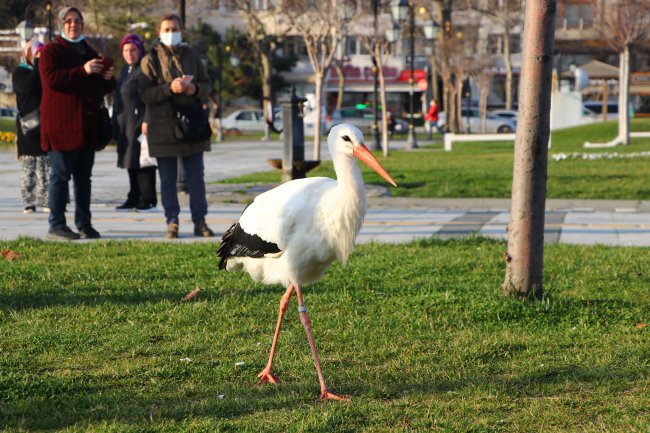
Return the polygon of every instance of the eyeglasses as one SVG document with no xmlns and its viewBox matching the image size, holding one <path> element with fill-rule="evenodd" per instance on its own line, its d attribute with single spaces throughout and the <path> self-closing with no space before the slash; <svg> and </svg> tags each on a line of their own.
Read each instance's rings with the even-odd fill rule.
<svg viewBox="0 0 650 433">
<path fill-rule="evenodd" d="M 63 20 L 63 23 L 67 25 L 76 24 L 83 24 L 83 20 L 79 19 L 65 19 L 67 20 Z"/>
</svg>

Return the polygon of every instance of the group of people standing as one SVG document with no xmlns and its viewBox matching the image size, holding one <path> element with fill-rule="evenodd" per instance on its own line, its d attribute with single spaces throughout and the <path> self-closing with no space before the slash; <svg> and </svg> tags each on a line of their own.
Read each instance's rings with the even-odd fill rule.
<svg viewBox="0 0 650 433">
<path fill-rule="evenodd" d="M 122 39 L 120 50 L 126 64 L 116 81 L 112 63 L 90 46 L 83 36 L 84 21 L 81 11 L 75 7 L 63 7 L 58 16 L 60 34 L 50 43 L 44 46 L 38 40 L 25 43 L 20 65 L 12 75 L 19 114 L 17 121 L 18 154 L 22 164 L 21 187 L 25 212 L 34 212 L 38 206 L 49 212 L 49 238 L 66 240 L 101 238 L 91 222 L 91 180 L 96 151 L 101 148 L 98 139 L 100 112 L 105 96 L 115 91 L 113 115 L 114 137 L 117 143 L 117 166 L 128 171 L 130 189 L 126 200 L 117 210 L 149 211 L 156 208 L 156 166 L 141 165 L 141 145 L 146 142 L 150 156 L 156 158 L 161 184 L 161 196 L 167 227 L 166 238 L 174 239 L 179 236 L 179 206 L 176 182 L 180 159 L 190 199 L 190 209 L 195 236 L 210 237 L 215 235 L 205 222 L 208 210 L 204 178 L 203 152 L 210 150 L 210 137 L 192 140 L 179 137 L 174 127 L 176 119 L 175 104 L 188 105 L 199 104 L 211 93 L 211 84 L 198 53 L 182 41 L 183 22 L 176 14 L 165 14 L 157 23 L 158 39 L 148 54 L 141 36 L 129 33 Z M 72 178 L 75 206 L 74 220 L 76 232 L 67 225 L 65 213 L 69 198 L 69 182 Z M 40 129 L 27 131 L 23 125 L 35 110 L 40 114 Z"/>
</svg>

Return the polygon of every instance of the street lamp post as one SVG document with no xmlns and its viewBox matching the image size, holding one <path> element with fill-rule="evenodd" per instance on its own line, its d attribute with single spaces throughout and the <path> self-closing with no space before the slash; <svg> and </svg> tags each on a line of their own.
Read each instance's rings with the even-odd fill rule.
<svg viewBox="0 0 650 433">
<path fill-rule="evenodd" d="M 409 21 L 409 48 L 410 53 L 409 66 L 410 71 L 409 78 L 409 127 L 406 145 L 406 149 L 413 149 L 418 148 L 414 125 L 414 95 L 415 91 L 414 72 L 415 42 L 415 6 L 407 0 L 399 0 L 392 5 L 391 10 L 394 20 L 393 27 L 387 30 L 387 38 L 389 42 L 395 42 L 399 38 L 400 30 L 400 22 L 404 20 L 408 13 Z M 439 28 L 439 24 L 435 20 L 427 23 L 423 26 L 423 31 L 426 39 L 433 41 Z"/>
<path fill-rule="evenodd" d="M 373 102 L 374 107 L 373 120 L 373 128 L 375 140 L 374 150 L 380 150 L 381 146 L 379 130 L 378 111 L 378 67 L 376 55 L 377 34 L 378 24 L 378 18 L 379 0 L 372 0 L 372 5 L 374 20 L 374 35 L 372 44 L 373 80 L 374 87 Z"/>
<path fill-rule="evenodd" d="M 218 69 L 217 80 L 218 84 L 217 103 L 217 119 L 218 123 L 217 136 L 217 141 L 219 142 L 223 141 L 224 136 L 222 126 L 222 84 L 223 54 L 222 43 L 220 40 L 217 46 L 217 65 Z"/>
<path fill-rule="evenodd" d="M 409 22 L 409 52 L 410 56 L 409 63 L 409 120 L 408 133 L 406 145 L 406 149 L 414 149 L 418 148 L 414 127 L 414 94 L 415 90 L 414 75 L 415 40 L 415 7 L 407 0 L 400 0 L 396 3 L 393 3 L 391 10 L 394 20 L 400 22 L 404 20 L 408 14 Z"/>
<path fill-rule="evenodd" d="M 52 19 L 52 5 L 49 1 L 46 5 L 47 20 L 48 26 L 48 40 L 51 42 L 53 38 Z"/>
</svg>

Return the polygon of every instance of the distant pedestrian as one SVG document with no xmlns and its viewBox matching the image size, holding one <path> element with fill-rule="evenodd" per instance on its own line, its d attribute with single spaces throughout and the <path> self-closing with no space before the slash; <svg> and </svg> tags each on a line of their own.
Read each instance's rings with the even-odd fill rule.
<svg viewBox="0 0 650 433">
<path fill-rule="evenodd" d="M 429 134 L 432 134 L 434 126 L 440 134 L 444 136 L 444 129 L 438 125 L 439 115 L 439 108 L 436 99 L 432 99 L 427 113 L 425 114 L 424 119 L 429 122 Z"/>
<path fill-rule="evenodd" d="M 149 54 L 144 57 L 141 64 L 142 72 L 139 79 L 139 93 L 146 105 L 148 124 L 148 142 L 151 156 L 157 158 L 161 187 L 161 198 L 164 209 L 167 226 L 166 239 L 177 239 L 179 232 L 179 217 L 180 211 L 177 186 L 178 166 L 177 161 L 180 156 L 185 173 L 184 178 L 190 200 L 190 210 L 194 228 L 194 236 L 211 237 L 215 235 L 207 225 L 205 219 L 208 209 L 204 177 L 204 163 L 203 152 L 210 150 L 210 141 L 211 131 L 203 138 L 189 138 L 185 135 L 195 131 L 184 131 L 178 120 L 184 117 L 182 109 L 192 113 L 193 118 L 204 116 L 203 103 L 213 89 L 203 63 L 198 53 L 182 41 L 183 22 L 177 14 L 166 14 L 159 19 L 157 26 L 159 39 Z"/>
<path fill-rule="evenodd" d="M 48 213 L 48 187 L 50 168 L 47 153 L 41 150 L 40 103 L 41 105 L 42 91 L 39 70 L 39 60 L 43 45 L 39 40 L 28 41 L 24 46 L 20 63 L 12 75 L 12 83 L 16 96 L 18 115 L 16 120 L 17 142 L 17 154 L 21 164 L 21 191 L 24 213 L 30 213 L 35 212 L 37 207 Z M 25 127 L 21 126 L 24 122 Z"/>
<path fill-rule="evenodd" d="M 39 66 L 43 91 L 41 107 L 41 148 L 48 153 L 52 170 L 49 188 L 49 203 L 50 211 L 48 236 L 55 239 L 70 240 L 82 238 L 94 239 L 101 236 L 91 224 L 91 179 L 95 156 L 95 147 L 99 144 L 98 130 L 101 102 L 105 94 L 112 92 L 116 86 L 112 67 L 107 59 L 103 59 L 85 40 L 83 33 L 84 25 L 82 12 L 77 7 L 63 7 L 57 17 L 61 33 L 43 49 Z M 79 233 L 74 232 L 67 226 L 65 214 L 68 196 L 69 180 L 74 179 L 75 223 Z"/>
<path fill-rule="evenodd" d="M 142 167 L 140 161 L 142 136 L 146 134 L 145 111 L 145 105 L 138 94 L 138 80 L 141 73 L 140 62 L 144 54 L 144 42 L 138 34 L 127 34 L 120 43 L 120 50 L 126 63 L 120 74 L 117 84 L 114 101 L 113 115 L 118 156 L 117 163 L 118 167 L 127 169 L 129 177 L 129 191 L 126 201 L 115 209 L 119 211 L 137 211 L 144 212 L 156 210 L 157 201 L 156 192 L 156 165 Z"/>
</svg>

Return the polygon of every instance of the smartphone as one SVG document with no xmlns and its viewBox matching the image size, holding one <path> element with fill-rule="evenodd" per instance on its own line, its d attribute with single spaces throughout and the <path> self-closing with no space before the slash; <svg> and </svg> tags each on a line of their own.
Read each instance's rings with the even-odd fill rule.
<svg viewBox="0 0 650 433">
<path fill-rule="evenodd" d="M 190 83 L 193 79 L 193 75 L 183 75 L 181 78 L 182 81 Z"/>
<path fill-rule="evenodd" d="M 114 62 L 112 58 L 101 55 L 100 54 L 99 58 L 102 62 L 103 67 L 100 73 L 102 75 L 112 66 Z"/>
</svg>

